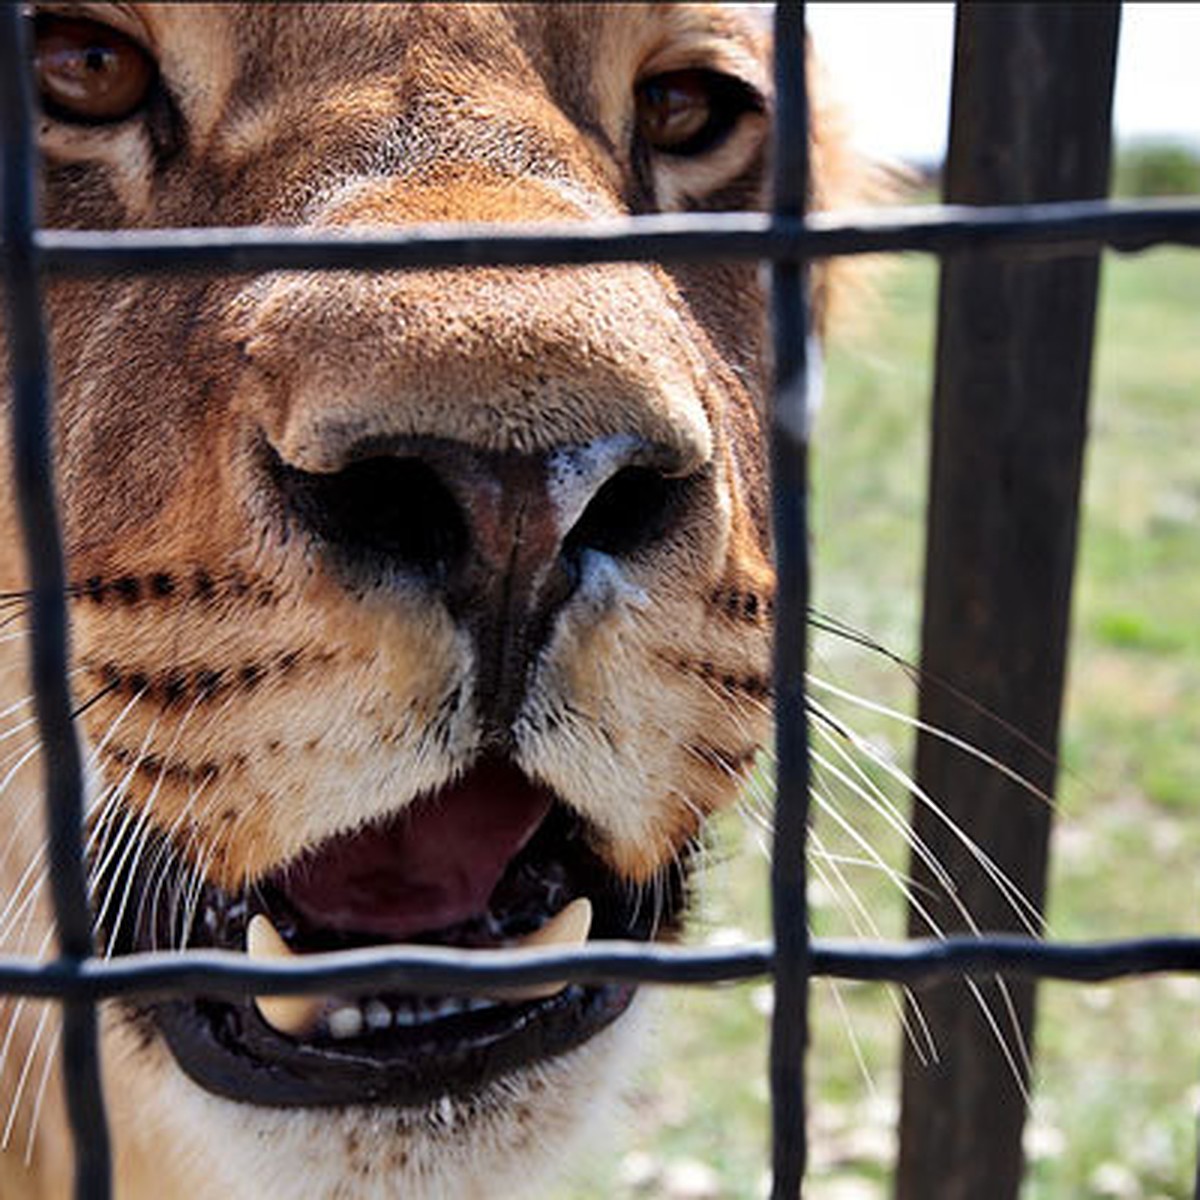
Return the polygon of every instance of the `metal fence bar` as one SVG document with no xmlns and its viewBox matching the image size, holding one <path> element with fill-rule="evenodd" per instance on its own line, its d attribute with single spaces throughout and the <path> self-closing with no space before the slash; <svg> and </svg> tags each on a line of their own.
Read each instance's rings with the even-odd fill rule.
<svg viewBox="0 0 1200 1200">
<path fill-rule="evenodd" d="M 806 687 L 809 590 L 810 583 L 807 450 L 809 428 L 808 353 L 810 318 L 806 262 L 774 261 L 771 276 L 771 332 L 775 390 L 770 410 L 770 462 L 776 580 L 773 656 L 776 778 L 771 876 L 772 925 L 775 949 L 769 1071 L 772 1120 L 772 1200 L 795 1200 L 802 1192 L 807 1157 L 805 1068 L 808 1039 L 810 956 L 807 904 L 807 835 L 810 773 Z M 808 109 L 803 0 L 781 0 L 775 11 L 775 123 L 773 209 L 775 220 L 802 220 L 809 196 Z"/>
<path fill-rule="evenodd" d="M 255 227 L 96 231 L 41 230 L 34 236 L 41 269 L 52 276 L 106 275 L 113 273 L 220 273 L 277 270 L 377 270 L 484 265 L 575 265 L 621 261 L 746 260 L 800 261 L 816 258 L 892 252 L 953 253 L 972 249 L 1058 258 L 1105 248 L 1132 253 L 1167 243 L 1200 246 L 1200 196 L 1148 202 L 1090 201 L 995 207 L 950 205 L 798 216 L 745 213 L 636 216 L 577 224 L 416 226 L 397 232 L 312 233 L 297 229 Z M 0 267 L 7 251 L 0 242 Z"/>
<path fill-rule="evenodd" d="M 373 990 L 387 987 L 426 993 L 465 992 L 554 981 L 585 982 L 608 981 L 685 986 L 744 981 L 770 975 L 775 969 L 774 945 L 763 942 L 728 948 L 698 949 L 604 941 L 567 951 L 458 951 L 437 946 L 305 955 L 302 961 L 264 962 L 233 952 L 207 951 L 141 953 L 74 964 L 0 956 L 0 992 L 36 998 L 94 1000 L 115 996 L 193 994 L 220 996 L 319 994 L 329 990 Z M 815 939 L 810 942 L 810 976 L 914 986 L 951 978 L 1009 976 L 1092 984 L 1160 973 L 1200 974 L 1200 937 L 1162 937 L 1088 943 L 1042 942 L 1010 934 L 885 943 Z"/>
<path fill-rule="evenodd" d="M 48 869 L 61 969 L 68 977 L 92 956 L 93 944 L 82 836 L 84 786 L 68 681 L 69 654 L 64 562 L 52 466 L 52 408 L 48 350 L 34 232 L 37 219 L 33 107 L 25 47 L 28 25 L 21 6 L 9 4 L 0 13 L 0 46 L 5 51 L 0 76 L 3 129 L 3 229 L 6 252 L 6 288 L 13 403 L 11 447 L 18 513 L 25 551 L 30 599 L 31 672 L 44 782 Z M 62 1007 L 63 1082 L 69 1121 L 75 1138 L 75 1195 L 82 1200 L 102 1200 L 110 1194 L 110 1155 L 98 1055 L 97 1011 L 91 998 L 74 998 Z"/>
<path fill-rule="evenodd" d="M 1129 252 L 1168 243 L 1200 246 L 1200 199 L 1143 204 L 1080 203 L 980 209 L 954 207 L 805 218 L 807 137 L 779 141 L 774 214 L 641 217 L 560 227 L 424 227 L 389 235 L 315 235 L 293 230 L 41 231 L 34 229 L 32 151 L 20 7 L 0 4 L 0 97 L 3 107 L 4 214 L 0 259 L 8 284 L 18 478 L 31 532 L 36 691 L 50 784 L 53 884 L 63 954 L 51 963 L 0 957 L 0 992 L 64 1001 L 66 1091 L 77 1157 L 77 1195 L 108 1196 L 108 1147 L 96 1052 L 95 1002 L 102 997 L 149 993 L 282 994 L 392 984 L 416 991 L 476 990 L 503 983 L 610 980 L 689 985 L 775 974 L 777 990 L 772 1058 L 775 1200 L 798 1196 L 804 1171 L 803 1107 L 807 979 L 812 975 L 913 984 L 954 976 L 1005 974 L 1093 982 L 1160 971 L 1200 972 L 1200 938 L 1162 938 L 1074 945 L 1003 936 L 901 944 L 809 942 L 804 916 L 804 845 L 807 799 L 803 691 L 808 564 L 804 458 L 807 308 L 802 267 L 811 258 L 891 251 L 950 253 L 966 250 L 1053 257 L 1110 248 Z M 49 470 L 47 361 L 38 278 L 141 272 L 245 272 L 283 269 L 371 270 L 464 265 L 522 265 L 694 259 L 775 259 L 774 316 L 777 386 L 772 439 L 780 593 L 776 644 L 781 806 L 772 875 L 776 904 L 776 942 L 715 951 L 605 942 L 568 952 L 360 951 L 265 966 L 238 955 L 197 952 L 93 959 L 83 870 L 78 750 L 70 723 L 62 564 Z M 805 129 L 803 3 L 787 2 L 778 10 L 777 82 L 781 131 Z"/>
</svg>

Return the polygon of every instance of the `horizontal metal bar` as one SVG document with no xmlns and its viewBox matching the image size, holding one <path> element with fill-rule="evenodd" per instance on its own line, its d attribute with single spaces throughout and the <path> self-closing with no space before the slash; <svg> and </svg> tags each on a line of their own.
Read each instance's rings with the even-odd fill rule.
<svg viewBox="0 0 1200 1200">
<path fill-rule="evenodd" d="M 202 994 L 212 996 L 315 994 L 328 991 L 361 991 L 381 987 L 424 993 L 465 992 L 552 981 L 591 982 L 603 981 L 687 985 L 743 981 L 770 975 L 774 968 L 773 947 L 765 942 L 715 949 L 668 947 L 614 941 L 593 944 L 570 951 L 464 950 L 436 947 L 358 950 L 309 955 L 296 962 L 260 962 L 226 951 L 158 952 L 72 963 L 0 957 L 0 992 L 37 998 L 97 999 L 138 994 Z M 1047 943 L 1015 935 L 880 944 L 814 939 L 811 954 L 812 975 L 831 978 L 919 985 L 951 978 L 1004 975 L 1089 983 L 1157 973 L 1200 973 L 1200 937 L 1166 937 L 1090 943 Z"/>
<path fill-rule="evenodd" d="M 1135 252 L 1160 244 L 1200 245 L 1200 197 L 1135 203 L 1096 201 L 997 207 L 931 206 L 811 215 L 808 220 L 775 218 L 763 213 L 652 215 L 574 224 L 417 226 L 388 232 L 335 232 L 261 227 L 94 231 L 42 230 L 35 238 L 42 270 L 52 275 L 91 275 L 124 272 L 253 272 L 271 270 L 369 270 L 490 265 L 579 264 L 638 260 L 769 259 L 780 261 L 902 251 L 937 253 L 984 249 L 1055 258 L 1106 247 Z M 7 258 L 7 249 L 0 244 L 0 267 Z"/>
</svg>

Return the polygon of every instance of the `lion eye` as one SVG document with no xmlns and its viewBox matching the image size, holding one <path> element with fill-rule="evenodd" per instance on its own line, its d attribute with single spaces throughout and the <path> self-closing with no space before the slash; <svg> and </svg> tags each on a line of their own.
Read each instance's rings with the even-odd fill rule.
<svg viewBox="0 0 1200 1200">
<path fill-rule="evenodd" d="M 63 120 L 89 124 L 118 123 L 138 110 L 148 96 L 156 78 L 156 68 L 150 56 L 130 38 L 96 21 L 42 15 L 36 22 L 35 70 L 43 106 L 47 114 Z"/>
<path fill-rule="evenodd" d="M 731 131 L 746 111 L 762 111 L 762 99 L 743 81 L 711 70 L 689 69 L 660 74 L 642 81 L 636 89 L 636 109 L 637 131 L 644 144 L 661 153 L 684 156 L 700 154 L 715 147 Z"/>
</svg>

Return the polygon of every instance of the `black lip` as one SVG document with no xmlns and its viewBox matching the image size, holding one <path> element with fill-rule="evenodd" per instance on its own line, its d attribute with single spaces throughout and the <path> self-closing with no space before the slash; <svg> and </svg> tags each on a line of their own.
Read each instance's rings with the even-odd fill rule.
<svg viewBox="0 0 1200 1200">
<path fill-rule="evenodd" d="M 524 1067 L 560 1056 L 582 1045 L 622 1015 L 636 994 L 633 985 L 570 986 L 551 998 L 494 1005 L 340 1040 L 326 1033 L 299 1040 L 279 1033 L 262 1019 L 253 1001 L 180 998 L 126 1002 L 126 1012 L 148 1033 L 161 1035 L 181 1069 L 204 1090 L 240 1103 L 285 1108 L 367 1105 L 424 1106 L 445 1096 L 467 1096 Z M 686 894 L 686 855 L 666 869 L 653 904 L 643 903 L 591 848 L 593 839 L 579 818 L 558 805 L 517 857 L 495 893 L 517 931 L 530 917 L 520 902 L 538 891 L 528 883 L 531 873 L 544 881 L 555 910 L 577 895 L 588 895 L 596 909 L 592 937 L 646 940 L 673 936 L 678 930 Z M 107 949 L 118 955 L 183 943 L 194 948 L 241 949 L 252 912 L 266 910 L 308 950 L 329 950 L 362 942 L 291 927 L 291 918 L 268 880 L 236 898 L 207 883 L 186 931 L 177 924 L 171 904 L 130 903 L 118 928 L 101 929 Z M 134 866 L 135 876 L 104 881 L 144 898 L 152 884 L 162 894 L 164 876 L 186 882 L 190 873 L 171 847 L 159 838 L 155 852 L 132 856 L 136 862 L 155 864 L 151 880 L 145 867 Z M 487 945 L 469 924 L 416 940 L 443 945 Z"/>
<path fill-rule="evenodd" d="M 205 1090 L 238 1102 L 275 1107 L 323 1107 L 361 1105 L 417 1106 L 432 1103 L 445 1096 L 466 1096 L 530 1063 L 559 1056 L 586 1042 L 623 1013 L 635 995 L 632 986 L 571 987 L 553 998 L 444 1018 L 424 1027 L 339 1043 L 296 1041 L 278 1034 L 265 1023 L 248 1000 L 236 1003 L 174 1000 L 153 1005 L 149 1012 L 182 1070 Z"/>
</svg>

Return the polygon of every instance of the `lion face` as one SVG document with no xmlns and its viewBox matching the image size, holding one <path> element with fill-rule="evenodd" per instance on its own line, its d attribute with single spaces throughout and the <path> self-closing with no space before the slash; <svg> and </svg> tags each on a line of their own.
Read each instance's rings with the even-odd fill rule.
<svg viewBox="0 0 1200 1200">
<path fill-rule="evenodd" d="M 771 591 L 761 421 L 763 305 L 753 267 L 638 265 L 130 279 L 55 284 L 49 295 L 59 408 L 58 447 L 79 701 L 93 784 L 88 836 L 99 938 L 106 953 L 200 945 L 271 955 L 407 941 L 483 948 L 535 939 L 670 938 L 680 927 L 689 855 L 705 817 L 731 801 L 766 732 Z M 36 5 L 47 224 L 65 229 L 265 224 L 326 229 L 442 221 L 571 221 L 649 211 L 753 207 L 763 190 L 770 74 L 759 29 L 721 8 L 689 5 L 260 5 Z M 106 1012 L 106 1069 L 124 1194 L 493 1196 L 539 1149 L 563 1144 L 612 1070 L 634 993 L 617 985 L 464 1000 L 385 995 L 296 1003 L 146 1002 Z M 45 948 L 37 832 L 15 815 L 36 802 L 36 751 L 4 792 L 13 842 L 3 865 L 7 902 L 30 915 L 8 923 L 8 951 Z M 53 1093 L 27 1123 L 35 1162 L 10 1187 L 53 1191 L 59 1120 Z M 52 1052 L 40 1023 L 10 1012 L 16 1067 Z M 4 643 L 6 707 L 24 701 L 19 636 Z M 1 586 L 18 592 L 22 575 L 7 501 Z M 36 1102 L 10 1065 L 0 1087 L 14 1112 Z"/>
</svg>

